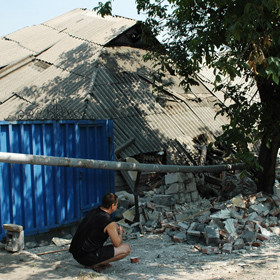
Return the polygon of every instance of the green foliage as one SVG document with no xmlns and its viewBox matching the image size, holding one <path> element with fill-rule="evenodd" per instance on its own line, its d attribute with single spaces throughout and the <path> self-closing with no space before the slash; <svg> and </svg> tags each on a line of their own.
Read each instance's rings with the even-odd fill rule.
<svg viewBox="0 0 280 280">
<path fill-rule="evenodd" d="M 182 84 L 187 87 L 190 83 L 194 83 L 195 74 L 199 72 L 202 66 L 206 65 L 214 69 L 216 89 L 225 91 L 225 98 L 232 101 L 230 107 L 220 103 L 220 114 L 225 114 L 229 116 L 230 120 L 229 124 L 224 127 L 224 134 L 217 140 L 229 151 L 234 149 L 236 158 L 257 168 L 261 168 L 250 151 L 252 146 L 262 140 L 269 145 L 276 135 L 280 139 L 280 104 L 280 45 L 280 0 L 151 0 L 135 0 L 139 12 L 144 12 L 147 16 L 146 25 L 154 35 L 162 34 L 162 49 L 153 51 L 149 58 L 160 59 L 161 69 L 171 65 L 175 69 L 177 74 L 184 78 Z M 257 86 L 260 102 L 250 102 L 246 94 Z M 242 78 L 247 84 L 237 86 L 233 81 Z"/>
<path fill-rule="evenodd" d="M 98 2 L 98 6 L 93 8 L 94 12 L 95 11 L 103 17 L 107 15 L 112 15 L 112 6 L 111 1 L 108 1 L 104 3 L 102 2 Z"/>
</svg>

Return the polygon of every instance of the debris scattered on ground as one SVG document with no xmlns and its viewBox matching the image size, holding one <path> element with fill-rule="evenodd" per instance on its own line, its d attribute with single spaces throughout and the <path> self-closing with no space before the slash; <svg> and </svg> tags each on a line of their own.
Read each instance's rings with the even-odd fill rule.
<svg viewBox="0 0 280 280">
<path fill-rule="evenodd" d="M 228 188 L 230 194 L 235 194 L 237 191 L 240 193 L 223 202 L 221 199 L 211 200 L 201 198 L 197 189 L 197 184 L 193 174 L 174 173 L 165 175 L 165 184 L 154 190 L 147 191 L 141 199 L 139 204 L 140 220 L 135 223 L 135 207 L 132 202 L 132 197 L 127 201 L 129 194 L 124 191 L 117 193 L 120 198 L 120 211 L 118 214 L 119 222 L 126 230 L 126 235 L 123 237 L 127 239 L 138 238 L 145 233 L 166 234 L 171 238 L 173 242 L 186 242 L 194 245 L 196 249 L 205 254 L 231 253 L 235 250 L 245 250 L 252 246 L 257 247 L 262 246 L 262 242 L 267 240 L 273 235 L 280 235 L 280 224 L 278 223 L 280 208 L 280 199 L 277 195 L 271 196 L 260 193 L 252 193 L 255 189 L 255 184 L 248 178 L 242 178 L 238 175 L 231 175 L 223 179 L 223 181 L 220 186 L 224 189 Z M 246 196 L 241 193 L 248 193 L 252 192 Z M 244 192 L 238 191 L 242 187 Z"/>
</svg>

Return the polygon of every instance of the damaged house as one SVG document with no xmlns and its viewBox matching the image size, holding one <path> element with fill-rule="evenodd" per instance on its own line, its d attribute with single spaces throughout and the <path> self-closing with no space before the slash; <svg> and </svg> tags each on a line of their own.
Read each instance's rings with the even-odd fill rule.
<svg viewBox="0 0 280 280">
<path fill-rule="evenodd" d="M 198 80 L 199 85 L 193 87 L 187 92 L 181 87 L 179 78 L 171 71 L 165 75 L 166 84 L 161 85 L 161 95 L 154 91 L 153 78 L 155 71 L 150 62 L 144 62 L 143 57 L 149 47 L 141 40 L 141 25 L 134 20 L 115 16 L 100 17 L 90 10 L 76 9 L 38 25 L 24 28 L 0 38 L 0 120 L 12 123 L 20 121 L 53 121 L 111 120 L 113 124 L 113 133 L 114 159 L 119 160 L 137 160 L 144 163 L 156 163 L 182 165 L 197 165 L 200 152 L 196 139 L 211 140 L 221 132 L 221 126 L 227 122 L 226 117 L 216 115 L 217 109 L 214 104 L 223 100 L 210 90 L 204 79 Z M 128 181 L 117 171 L 115 177 L 116 188 L 126 185 Z"/>
<path fill-rule="evenodd" d="M 159 97 L 153 90 L 153 68 L 150 62 L 143 62 L 143 55 L 147 52 L 145 44 L 141 40 L 141 27 L 136 21 L 125 18 L 108 16 L 103 19 L 90 10 L 77 9 L 36 26 L 27 27 L 2 37 L 0 43 L 0 85 L 1 91 L 0 120 L 12 121 L 25 120 L 54 120 L 111 119 L 114 124 L 114 147 L 120 159 L 142 155 L 142 161 L 152 159 L 152 154 L 161 152 L 166 155 L 165 163 L 194 165 L 196 156 L 195 139 L 203 135 L 211 139 L 221 132 L 221 126 L 226 123 L 226 119 L 216 115 L 215 103 L 220 99 L 208 89 L 207 85 L 200 82 L 198 86 L 192 86 L 191 91 L 187 92 L 179 86 L 180 80 L 172 73 L 167 73 L 166 79 L 170 84 L 162 87 L 162 93 Z"/>
</svg>

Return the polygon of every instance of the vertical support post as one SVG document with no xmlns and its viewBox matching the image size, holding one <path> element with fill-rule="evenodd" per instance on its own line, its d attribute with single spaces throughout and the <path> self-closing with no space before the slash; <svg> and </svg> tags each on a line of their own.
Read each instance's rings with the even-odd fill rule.
<svg viewBox="0 0 280 280">
<path fill-rule="evenodd" d="M 137 175 L 134 187 L 134 192 L 135 208 L 135 217 L 134 222 L 139 222 L 140 218 L 139 208 L 138 191 L 139 181 L 140 183 L 141 172 L 137 172 Z"/>
</svg>

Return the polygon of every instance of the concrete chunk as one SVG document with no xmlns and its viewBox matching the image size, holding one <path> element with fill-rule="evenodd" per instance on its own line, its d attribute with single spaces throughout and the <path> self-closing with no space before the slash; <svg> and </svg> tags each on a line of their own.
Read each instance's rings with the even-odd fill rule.
<svg viewBox="0 0 280 280">
<path fill-rule="evenodd" d="M 13 231 L 7 231 L 6 236 L 6 243 L 5 250 L 12 252 L 16 252 L 22 250 L 24 247 L 24 232 L 23 230 L 19 232 Z"/>
<path fill-rule="evenodd" d="M 235 219 L 228 219 L 224 221 L 225 226 L 225 230 L 231 235 L 233 235 L 231 236 L 235 235 L 236 229 L 234 225 L 235 221 L 236 223 Z"/>
<path fill-rule="evenodd" d="M 135 217 L 134 212 L 135 214 L 135 212 L 134 208 L 133 208 L 126 210 L 123 214 L 124 219 L 129 220 L 127 221 L 133 222 Z"/>
<path fill-rule="evenodd" d="M 243 239 L 241 238 L 237 238 L 239 239 L 236 239 L 233 245 L 233 249 L 235 250 L 239 250 L 244 248 L 245 244 Z"/>
<path fill-rule="evenodd" d="M 171 195 L 155 195 L 153 198 L 154 203 L 159 205 L 170 206 L 174 206 L 175 204 L 175 200 L 173 196 Z"/>
<path fill-rule="evenodd" d="M 248 242 L 252 242 L 256 240 L 256 232 L 248 231 L 250 230 L 245 230 L 241 237 L 241 239 L 242 237 L 244 241 Z"/>
<path fill-rule="evenodd" d="M 222 252 L 225 253 L 230 254 L 232 251 L 232 247 L 233 249 L 232 243 L 225 243 L 222 248 Z"/>
<path fill-rule="evenodd" d="M 173 184 L 169 185 L 165 192 L 166 195 L 179 193 L 180 192 L 184 191 L 184 187 L 185 187 L 184 183 L 179 183 L 175 182 L 177 183 L 171 183 Z"/>
<path fill-rule="evenodd" d="M 242 208 L 246 208 L 246 204 L 245 203 L 242 195 L 238 195 L 240 196 L 237 196 L 231 199 L 232 204 L 236 207 Z"/>
<path fill-rule="evenodd" d="M 270 228 L 275 235 L 280 235 L 280 227 L 272 227 Z"/>
<path fill-rule="evenodd" d="M 226 208 L 227 209 L 223 209 L 211 215 L 210 218 L 214 218 L 227 219 L 231 217 L 231 212 L 230 210 Z"/>
<path fill-rule="evenodd" d="M 181 229 L 188 230 L 189 226 L 186 224 L 182 222 L 178 222 L 178 225 Z"/>
<path fill-rule="evenodd" d="M 259 225 L 256 225 L 256 227 L 260 229 L 262 235 L 266 236 L 268 239 L 272 234 L 273 233 L 263 227 Z"/>
<path fill-rule="evenodd" d="M 270 210 L 270 208 L 268 206 L 264 205 L 261 203 L 257 204 L 254 204 L 249 207 L 249 209 L 256 212 L 260 215 L 261 214 L 267 213 L 268 214 Z"/>
<path fill-rule="evenodd" d="M 15 232 L 19 232 L 23 231 L 23 226 L 14 224 L 3 224 L 3 229 L 8 231 Z"/>
<path fill-rule="evenodd" d="M 219 230 L 217 227 L 207 226 L 205 228 L 205 236 L 206 244 L 209 245 L 218 245 L 220 241 Z"/>
</svg>

